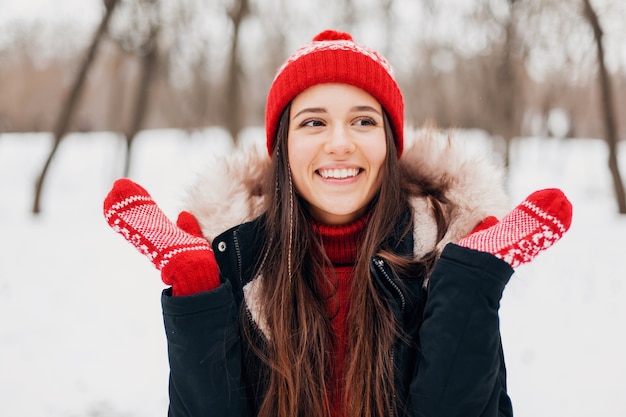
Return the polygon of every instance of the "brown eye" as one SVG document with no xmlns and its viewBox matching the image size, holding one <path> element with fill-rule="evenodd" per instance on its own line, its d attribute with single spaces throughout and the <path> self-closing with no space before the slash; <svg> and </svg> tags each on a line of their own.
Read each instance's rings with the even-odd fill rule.
<svg viewBox="0 0 626 417">
<path fill-rule="evenodd" d="M 300 126 L 307 127 L 318 127 L 326 125 L 324 123 L 324 122 L 318 119 L 308 119 L 310 120 L 306 120 L 301 123 Z"/>
<path fill-rule="evenodd" d="M 359 126 L 375 126 L 377 125 L 376 121 L 372 118 L 368 117 L 363 117 L 356 120 L 355 124 Z"/>
</svg>

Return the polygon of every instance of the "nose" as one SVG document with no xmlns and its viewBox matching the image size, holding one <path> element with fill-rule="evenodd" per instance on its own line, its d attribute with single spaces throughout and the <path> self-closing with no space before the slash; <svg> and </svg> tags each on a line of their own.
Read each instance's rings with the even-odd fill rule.
<svg viewBox="0 0 626 417">
<path fill-rule="evenodd" d="M 329 132 L 329 136 L 325 144 L 325 152 L 332 154 L 348 154 L 354 152 L 356 146 L 352 137 L 349 131 L 343 126 L 336 126 Z"/>
</svg>

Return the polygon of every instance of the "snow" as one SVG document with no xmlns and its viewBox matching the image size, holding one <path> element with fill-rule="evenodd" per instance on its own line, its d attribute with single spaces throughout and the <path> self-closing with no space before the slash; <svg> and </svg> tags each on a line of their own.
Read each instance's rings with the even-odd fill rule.
<svg viewBox="0 0 626 417">
<path fill-rule="evenodd" d="M 166 415 L 168 365 L 160 307 L 160 290 L 164 287 L 151 263 L 108 227 L 102 216 L 101 202 L 115 179 L 121 175 L 124 145 L 120 138 L 110 133 L 72 134 L 62 143 L 51 167 L 42 202 L 43 213 L 36 217 L 30 214 L 34 184 L 52 143 L 49 134 L 0 134 L 0 397 L 0 415 L 15 417 L 47 416 L 150 417 Z M 532 263 L 519 268 L 505 291 L 501 309 L 501 324 L 508 369 L 509 390 L 517 417 L 558 416 L 626 416 L 626 359 L 625 318 L 626 216 L 618 216 L 607 166 L 607 148 L 600 140 L 527 138 L 514 143 L 509 189 L 512 204 L 538 188 L 561 187 L 574 204 L 574 222 L 566 237 Z M 172 219 L 180 209 L 185 189 L 215 156 L 230 150 L 224 133 L 214 128 L 192 134 L 171 130 L 144 132 L 134 145 L 131 178 L 144 186 Z M 621 170 L 626 173 L 626 149 L 620 148 Z"/>
</svg>

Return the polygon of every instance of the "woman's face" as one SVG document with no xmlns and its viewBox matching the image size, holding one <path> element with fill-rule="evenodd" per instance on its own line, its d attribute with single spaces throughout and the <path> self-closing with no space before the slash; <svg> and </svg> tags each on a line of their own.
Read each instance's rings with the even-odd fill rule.
<svg viewBox="0 0 626 417">
<path fill-rule="evenodd" d="M 349 223 L 364 215 L 369 204 L 380 188 L 380 172 L 386 157 L 386 144 L 382 108 L 378 101 L 361 89 L 346 84 L 319 84 L 303 91 L 292 102 L 289 119 L 288 154 L 294 186 L 299 194 L 309 203 L 311 215 L 319 223 L 336 225 Z"/>
</svg>

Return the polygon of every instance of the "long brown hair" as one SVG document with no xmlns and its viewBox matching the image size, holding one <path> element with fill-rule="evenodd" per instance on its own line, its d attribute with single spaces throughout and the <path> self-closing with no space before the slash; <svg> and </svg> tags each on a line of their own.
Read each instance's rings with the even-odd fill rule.
<svg viewBox="0 0 626 417">
<path fill-rule="evenodd" d="M 330 263 L 313 228 L 306 202 L 297 195 L 292 183 L 287 150 L 290 106 L 281 116 L 273 152 L 267 194 L 268 201 L 264 224 L 266 235 L 264 258 L 257 273 L 263 276 L 259 299 L 270 340 L 261 348 L 253 347 L 254 351 L 266 365 L 266 387 L 258 413 L 259 417 L 329 416 L 332 399 L 327 389 L 331 381 L 332 350 L 334 339 L 329 317 L 325 305 L 334 277 L 325 276 L 324 270 Z M 350 297 L 351 305 L 348 315 L 348 354 L 346 358 L 344 381 L 344 415 L 351 417 L 381 417 L 390 415 L 395 397 L 393 359 L 390 354 L 395 340 L 400 335 L 391 308 L 375 286 L 370 270 L 370 258 L 376 254 L 384 257 L 395 269 L 404 269 L 415 261 L 394 256 L 385 245 L 386 239 L 392 234 L 397 221 L 408 209 L 408 194 L 422 191 L 406 184 L 406 178 L 398 161 L 393 135 L 387 117 L 384 113 L 387 148 L 387 158 L 381 171 L 382 185 L 370 208 L 368 225 L 356 257 Z M 251 341 L 251 334 L 244 332 Z"/>
</svg>

